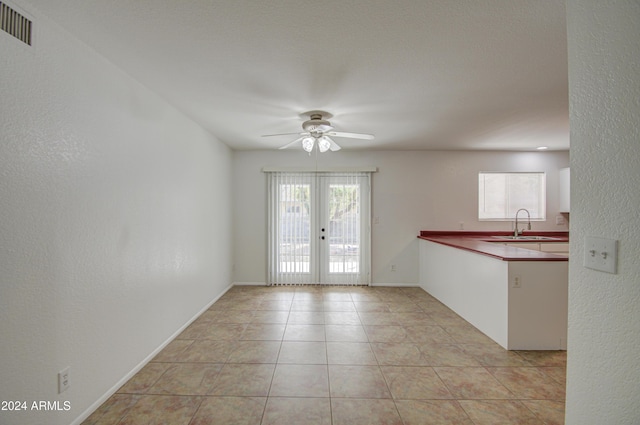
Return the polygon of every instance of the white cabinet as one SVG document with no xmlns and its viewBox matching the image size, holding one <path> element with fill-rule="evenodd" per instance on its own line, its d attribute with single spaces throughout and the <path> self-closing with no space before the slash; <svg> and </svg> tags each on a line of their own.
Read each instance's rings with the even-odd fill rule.
<svg viewBox="0 0 640 425">
<path fill-rule="evenodd" d="M 559 170 L 559 212 L 570 212 L 570 168 L 563 168 Z"/>
<path fill-rule="evenodd" d="M 540 251 L 544 252 L 557 253 L 567 253 L 568 255 L 569 249 L 569 243 L 541 243 L 540 246 Z"/>
<path fill-rule="evenodd" d="M 552 253 L 557 253 L 568 254 L 569 250 L 569 244 L 561 242 L 542 242 L 538 243 L 528 242 L 510 242 L 504 244 L 507 246 L 511 246 L 520 248 L 533 250 Z"/>
<path fill-rule="evenodd" d="M 540 245 L 539 243 L 529 242 L 508 242 L 510 243 L 505 243 L 505 246 L 510 246 L 527 249 L 533 250 L 540 251 Z"/>
</svg>

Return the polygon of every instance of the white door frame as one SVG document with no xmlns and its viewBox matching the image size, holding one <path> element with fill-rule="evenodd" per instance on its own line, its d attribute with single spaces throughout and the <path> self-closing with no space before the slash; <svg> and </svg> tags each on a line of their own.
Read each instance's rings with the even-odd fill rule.
<svg viewBox="0 0 640 425">
<path fill-rule="evenodd" d="M 284 173 L 270 181 L 268 202 L 269 208 L 268 233 L 269 237 L 268 284 L 323 284 L 368 285 L 370 281 L 370 173 L 321 172 L 323 173 L 292 173 L 293 179 L 288 181 L 288 175 Z M 351 234 L 345 239 L 343 226 L 342 236 L 335 231 L 336 220 L 331 223 L 328 198 L 334 186 L 359 184 L 359 199 L 358 214 L 351 215 L 360 221 L 358 229 L 352 229 L 355 234 Z M 299 189 L 308 185 L 310 197 L 305 200 L 305 212 L 296 207 L 291 208 L 291 194 L 287 195 L 284 187 L 288 185 Z M 291 214 L 288 209 L 293 209 L 292 219 L 301 220 L 292 231 L 285 214 Z M 345 272 L 349 264 L 358 270 L 357 274 Z M 357 256 L 348 253 L 350 249 L 357 252 Z M 352 260 L 357 257 L 357 268 Z M 291 233 L 296 234 L 293 239 Z"/>
<path fill-rule="evenodd" d="M 319 198 L 317 205 L 318 209 L 317 213 L 318 267 L 318 282 L 325 284 L 369 284 L 369 263 L 370 205 L 369 174 L 354 176 L 348 176 L 338 173 L 334 174 L 324 173 L 317 176 L 317 190 Z M 350 214 L 353 219 L 357 220 L 357 226 L 336 226 L 337 222 L 331 220 L 330 213 L 331 196 L 332 187 L 339 186 L 353 186 L 358 185 L 358 197 L 357 214 Z M 348 271 L 350 267 L 358 271 L 352 272 Z M 360 276 L 361 272 L 365 276 Z"/>
</svg>

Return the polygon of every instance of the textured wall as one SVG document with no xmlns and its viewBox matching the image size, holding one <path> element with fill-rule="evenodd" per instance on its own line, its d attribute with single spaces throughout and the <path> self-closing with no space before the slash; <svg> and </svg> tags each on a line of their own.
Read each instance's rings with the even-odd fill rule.
<svg viewBox="0 0 640 425">
<path fill-rule="evenodd" d="M 231 283 L 230 224 L 231 153 L 229 149 L 134 80 L 43 17 L 35 14 L 36 42 L 33 49 L 0 32 L 0 270 L 0 400 L 71 401 L 70 412 L 0 412 L 1 424 L 70 424 L 227 287 Z M 57 372 L 70 365 L 71 389 L 57 395 Z"/>
<path fill-rule="evenodd" d="M 640 152 L 640 1 L 569 0 L 567 6 L 568 22 L 572 177 L 571 196 L 571 253 L 570 270 L 567 411 L 566 420 L 567 425 L 640 424 L 640 357 L 638 353 L 640 340 Z M 583 246 L 585 236 L 601 236 L 619 240 L 618 273 L 614 275 L 583 268 Z"/>
</svg>

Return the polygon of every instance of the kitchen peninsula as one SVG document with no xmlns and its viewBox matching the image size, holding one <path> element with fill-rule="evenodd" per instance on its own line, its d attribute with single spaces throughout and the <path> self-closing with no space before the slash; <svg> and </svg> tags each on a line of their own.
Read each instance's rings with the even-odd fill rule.
<svg viewBox="0 0 640 425">
<path fill-rule="evenodd" d="M 420 252 L 420 286 L 503 347 L 510 350 L 551 350 L 566 349 L 568 288 L 568 232 L 528 232 L 517 237 L 508 232 L 432 231 L 421 231 L 419 236 Z"/>
</svg>

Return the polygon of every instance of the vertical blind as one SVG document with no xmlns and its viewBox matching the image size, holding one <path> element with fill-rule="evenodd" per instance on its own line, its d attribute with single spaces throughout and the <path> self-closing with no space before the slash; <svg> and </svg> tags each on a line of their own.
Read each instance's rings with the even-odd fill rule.
<svg viewBox="0 0 640 425">
<path fill-rule="evenodd" d="M 315 218 L 315 183 L 311 173 L 287 173 L 273 172 L 267 174 L 268 196 L 267 202 L 268 264 L 268 284 L 294 284 L 313 283 L 311 277 L 311 255 L 315 255 L 315 246 L 311 244 L 311 220 Z"/>
<path fill-rule="evenodd" d="M 368 285 L 370 280 L 370 172 L 284 172 L 267 172 L 268 258 L 267 283 L 273 285 L 324 284 L 357 285 Z"/>
</svg>

